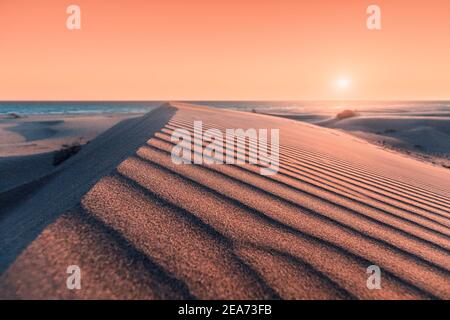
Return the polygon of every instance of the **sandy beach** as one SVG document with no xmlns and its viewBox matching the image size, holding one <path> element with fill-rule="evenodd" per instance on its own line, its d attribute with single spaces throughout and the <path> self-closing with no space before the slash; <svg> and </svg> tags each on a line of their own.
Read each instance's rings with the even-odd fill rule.
<svg viewBox="0 0 450 320">
<path fill-rule="evenodd" d="M 76 143 L 83 145 L 94 139 L 100 134 L 123 120 L 139 116 L 139 114 L 104 114 L 74 115 L 61 114 L 57 115 L 23 115 L 17 118 L 10 115 L 0 115 L 0 173 L 2 177 L 0 181 L 0 193 L 47 175 L 56 168 L 52 164 L 54 153 L 65 145 L 70 145 Z"/>
<path fill-rule="evenodd" d="M 342 131 L 290 119 L 252 113 L 216 109 L 184 103 L 170 103 L 162 106 L 141 117 L 133 117 L 122 121 L 97 137 L 89 122 L 81 136 L 91 141 L 77 154 L 62 164 L 56 173 L 36 176 L 31 183 L 0 194 L 0 200 L 7 204 L 0 209 L 0 298 L 43 299 L 381 299 L 450 299 L 450 173 L 448 169 L 393 152 Z M 171 151 L 174 146 L 171 135 L 177 128 L 193 133 L 193 121 L 202 120 L 205 129 L 248 128 L 280 129 L 280 161 L 278 173 L 271 176 L 260 175 L 258 165 L 243 164 L 227 165 L 176 165 L 171 160 Z M 82 270 L 82 290 L 66 290 L 66 267 L 77 264 Z M 381 290 L 369 290 L 367 286 L 367 267 L 378 265 L 382 271 Z M 24 131 L 12 130 L 2 121 L 0 133 L 7 130 L 16 145 L 32 143 Z M 244 149 L 234 150 L 237 157 L 248 155 L 255 142 L 250 140 Z M 39 141 L 50 140 L 48 133 L 60 123 L 42 129 Z M 122 119 L 109 118 L 98 131 L 111 126 Z M 2 143 L 0 149 L 12 156 L 16 151 Z M 35 125 L 17 124 L 25 129 Z"/>
<path fill-rule="evenodd" d="M 336 110 L 300 112 L 293 111 L 283 112 L 273 112 L 261 110 L 261 113 L 309 123 L 346 132 L 380 147 L 402 153 L 422 161 L 428 162 L 446 168 L 450 168 L 450 112 L 446 104 L 442 102 L 443 107 L 429 105 L 425 102 L 416 102 L 422 107 L 418 107 L 411 103 L 400 105 L 390 108 L 380 108 L 362 107 L 356 110 L 341 107 Z M 351 116 L 340 119 L 336 115 L 345 111 L 351 112 Z"/>
</svg>

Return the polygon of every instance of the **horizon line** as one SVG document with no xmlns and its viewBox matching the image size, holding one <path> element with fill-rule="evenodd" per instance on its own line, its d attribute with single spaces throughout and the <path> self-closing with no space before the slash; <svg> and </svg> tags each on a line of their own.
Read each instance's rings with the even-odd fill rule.
<svg viewBox="0 0 450 320">
<path fill-rule="evenodd" d="M 206 100 L 198 99 L 135 99 L 108 99 L 104 100 L 96 99 L 86 99 L 88 100 L 80 99 L 64 99 L 58 100 L 54 99 L 36 100 L 25 100 L 17 99 L 0 100 L 0 103 L 22 102 L 23 103 L 30 102 L 28 103 L 37 102 L 35 103 L 44 102 L 119 102 L 450 102 L 450 98 L 448 99 L 204 99 Z"/>
</svg>

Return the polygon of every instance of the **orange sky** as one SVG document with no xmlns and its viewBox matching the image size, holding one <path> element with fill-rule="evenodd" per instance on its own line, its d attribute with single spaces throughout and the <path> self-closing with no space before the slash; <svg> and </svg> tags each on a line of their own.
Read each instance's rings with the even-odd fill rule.
<svg viewBox="0 0 450 320">
<path fill-rule="evenodd" d="M 442 0 L 220 0 L 0 0 L 0 100 L 197 100 L 226 99 L 231 100 L 254 99 L 268 100 L 325 99 L 421 99 L 425 100 L 450 99 L 450 0 Z M 366 27 L 366 7 L 371 4 L 378 4 L 382 10 L 383 31 L 369 31 Z M 66 7 L 71 4 L 80 5 L 82 12 L 82 31 L 66 30 Z M 344 76 L 350 79 L 350 87 L 341 91 L 334 85 L 339 78 Z"/>
</svg>

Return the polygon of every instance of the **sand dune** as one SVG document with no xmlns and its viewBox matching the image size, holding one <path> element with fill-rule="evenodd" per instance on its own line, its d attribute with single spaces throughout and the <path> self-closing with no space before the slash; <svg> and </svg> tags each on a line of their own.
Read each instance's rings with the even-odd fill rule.
<svg viewBox="0 0 450 320">
<path fill-rule="evenodd" d="M 393 148 L 445 158 L 450 159 L 450 118 L 447 114 L 442 116 L 430 115 L 390 115 L 376 115 L 362 116 L 331 123 L 325 126 L 332 128 L 337 128 L 352 132 L 372 142 L 381 142 Z"/>
<path fill-rule="evenodd" d="M 4 298 L 37 298 L 214 299 L 450 299 L 450 171 L 385 150 L 342 132 L 282 118 L 171 102 L 142 117 L 122 123 L 103 134 L 66 163 L 59 174 L 30 194 L 27 200 L 0 213 L 0 247 L 1 261 L 0 296 Z M 257 165 L 175 165 L 171 160 L 171 132 L 181 128 L 194 135 L 193 122 L 202 119 L 204 128 L 280 128 L 280 168 L 275 176 L 261 176 Z M 82 290 L 70 291 L 65 286 L 67 265 L 79 265 L 82 271 Z M 366 268 L 377 264 L 382 270 L 382 290 L 368 290 Z M 237 148 L 235 158 L 246 158 L 256 147 L 256 141 L 250 141 L 242 148 Z"/>
<path fill-rule="evenodd" d="M 34 115 L 15 118 L 0 117 L 0 157 L 22 156 L 39 154 L 56 150 L 63 144 L 69 144 L 75 141 L 84 143 L 93 139 L 100 134 L 124 119 L 132 118 L 138 116 L 135 114 L 96 114 L 92 115 Z"/>
<path fill-rule="evenodd" d="M 69 145 L 77 143 L 82 145 L 92 140 L 100 134 L 121 121 L 139 116 L 135 114 L 103 114 L 81 115 L 33 115 L 17 118 L 0 115 L 0 177 L 0 193 L 16 188 L 26 183 L 30 183 L 51 174 L 56 169 L 53 163 L 54 151 L 61 149 L 63 145 Z"/>
<path fill-rule="evenodd" d="M 297 114 L 273 113 L 266 113 L 268 114 L 289 119 L 307 122 L 328 128 L 339 129 L 350 133 L 371 143 L 416 157 L 417 159 L 427 161 L 442 166 L 446 168 L 450 168 L 450 115 L 449 111 L 435 111 L 425 112 L 411 111 L 406 108 L 402 110 L 379 109 L 381 110 L 365 110 L 358 112 L 356 116 L 350 117 L 346 119 L 337 119 L 336 114 L 324 113 Z"/>
</svg>

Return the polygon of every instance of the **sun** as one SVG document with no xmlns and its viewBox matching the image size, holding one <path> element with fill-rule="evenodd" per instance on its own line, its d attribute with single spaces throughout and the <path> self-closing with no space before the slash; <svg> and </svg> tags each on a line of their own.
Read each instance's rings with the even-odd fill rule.
<svg viewBox="0 0 450 320">
<path fill-rule="evenodd" d="M 350 81 L 349 78 L 345 77 L 340 77 L 336 82 L 337 89 L 338 88 L 342 90 L 343 90 L 347 89 L 350 85 Z"/>
</svg>

